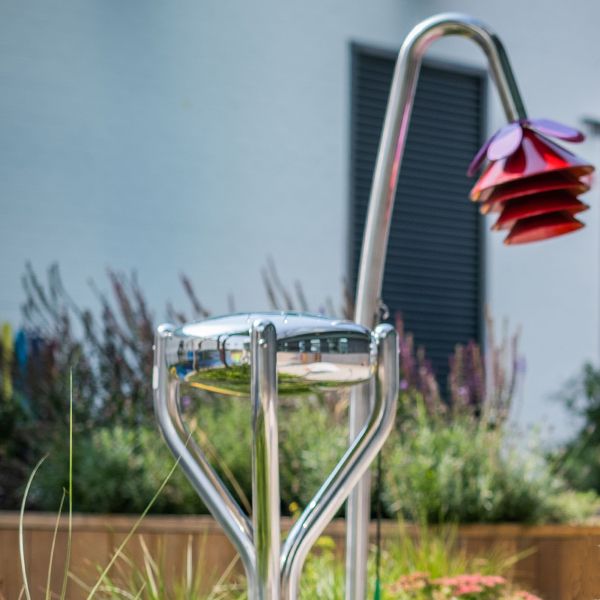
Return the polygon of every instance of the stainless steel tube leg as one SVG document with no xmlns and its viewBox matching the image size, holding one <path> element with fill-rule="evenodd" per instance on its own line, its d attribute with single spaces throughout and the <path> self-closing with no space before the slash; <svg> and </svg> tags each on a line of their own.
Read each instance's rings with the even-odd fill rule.
<svg viewBox="0 0 600 600">
<path fill-rule="evenodd" d="M 398 390 L 398 377 L 397 368 L 398 360 L 396 331 L 388 324 L 378 326 L 375 332 L 375 340 L 377 344 L 377 370 L 374 385 L 371 389 L 375 397 L 364 428 L 350 446 L 294 525 L 285 542 L 282 554 L 282 600 L 297 600 L 300 578 L 304 562 L 312 546 L 339 509 L 356 483 L 365 472 L 380 450 L 393 427 L 395 419 Z"/>
<path fill-rule="evenodd" d="M 180 465 L 189 480 L 215 519 L 219 522 L 239 553 L 247 575 L 249 589 L 255 588 L 255 551 L 251 523 L 211 466 L 206 457 L 191 435 L 184 422 L 180 409 L 180 382 L 176 376 L 170 376 L 170 369 L 167 359 L 167 349 L 174 327 L 162 324 L 157 330 L 155 342 L 155 354 L 153 374 L 154 409 L 158 424 L 166 442 L 172 452 L 180 461 Z"/>
<path fill-rule="evenodd" d="M 276 332 L 275 327 L 267 321 L 257 321 L 252 325 L 251 336 L 252 370 L 251 379 L 252 423 L 253 438 L 252 457 L 252 492 L 254 541 L 256 550 L 256 579 L 254 592 L 251 596 L 252 600 L 279 600 L 280 564 L 280 502 L 279 479 L 277 407 Z"/>
<path fill-rule="evenodd" d="M 370 514 L 371 484 L 371 470 L 367 470 L 348 498 L 346 517 L 347 528 L 346 535 L 346 587 L 345 594 L 346 600 L 361 600 L 366 597 L 367 583 L 367 566 L 369 541 L 368 537 Z M 363 427 L 369 413 L 371 400 L 373 396 L 369 388 L 373 385 L 369 382 L 351 391 L 349 413 L 349 425 L 350 441 L 355 439 Z"/>
</svg>

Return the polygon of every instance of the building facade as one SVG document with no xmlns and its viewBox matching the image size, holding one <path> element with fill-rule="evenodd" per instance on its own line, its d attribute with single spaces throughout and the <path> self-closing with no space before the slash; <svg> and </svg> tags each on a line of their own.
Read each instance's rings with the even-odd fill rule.
<svg viewBox="0 0 600 600">
<path fill-rule="evenodd" d="M 600 50 L 593 43 L 600 5 L 590 0 L 563 3 L 471 0 L 281 2 L 275 1 L 92 2 L 35 0 L 26 5 L 10 0 L 0 6 L 0 131 L 1 253 L 0 319 L 19 323 L 20 277 L 28 259 L 39 272 L 57 260 L 71 295 L 83 304 L 94 305 L 89 278 L 103 286 L 106 267 L 136 272 L 160 321 L 165 302 L 184 303 L 177 275 L 184 271 L 195 283 L 202 301 L 215 312 L 227 312 L 230 294 L 239 310 L 266 308 L 268 302 L 259 272 L 271 255 L 286 286 L 300 280 L 309 303 L 317 309 L 330 297 L 336 306 L 342 303 L 344 282 L 352 282 L 361 222 L 357 186 L 368 186 L 368 157 L 357 157 L 358 149 L 373 151 L 372 142 L 358 143 L 376 129 L 367 110 L 368 129 L 362 129 L 357 107 L 373 90 L 357 91 L 357 78 L 370 79 L 369 60 L 385 71 L 407 32 L 420 20 L 438 12 L 459 11 L 479 17 L 494 27 L 507 47 L 529 114 L 581 126 L 583 119 L 600 117 Z M 440 93 L 449 77 L 466 77 L 456 111 L 468 139 L 444 163 L 436 154 L 436 139 L 412 150 L 398 193 L 398 210 L 413 210 L 392 239 L 397 269 L 386 282 L 392 308 L 402 310 L 409 302 L 403 292 L 410 291 L 415 313 L 431 299 L 431 285 L 448 301 L 444 288 L 465 290 L 445 316 L 450 330 L 421 314 L 421 336 L 444 334 L 440 357 L 455 336 L 484 336 L 479 315 L 486 303 L 497 320 L 508 316 L 513 327 L 522 326 L 521 350 L 528 365 L 515 416 L 523 424 L 545 420 L 561 435 L 568 429 L 561 407 L 550 398 L 586 360 L 599 361 L 598 191 L 586 196 L 593 209 L 582 215 L 587 227 L 576 235 L 524 247 L 507 248 L 476 218 L 468 201 L 449 210 L 435 204 L 435 193 L 420 188 L 419 177 L 434 190 L 433 172 L 449 183 L 437 199 L 467 191 L 469 181 L 456 179 L 469 147 L 505 122 L 493 86 L 481 82 L 486 63 L 477 48 L 464 40 L 444 40 L 432 46 L 427 76 L 431 88 L 420 113 L 421 143 L 429 136 L 427 125 L 445 107 L 449 124 L 454 111 Z M 422 282 L 422 234 L 411 240 L 411 222 L 418 226 L 420 193 L 431 199 L 440 228 L 425 245 L 445 255 L 449 265 L 434 270 L 440 259 L 429 261 L 430 280 Z M 462 256 L 450 239 L 440 239 L 443 219 L 459 228 L 467 222 L 469 229 L 457 234 L 469 248 Z M 599 164 L 599 143 L 592 136 L 576 151 Z"/>
</svg>

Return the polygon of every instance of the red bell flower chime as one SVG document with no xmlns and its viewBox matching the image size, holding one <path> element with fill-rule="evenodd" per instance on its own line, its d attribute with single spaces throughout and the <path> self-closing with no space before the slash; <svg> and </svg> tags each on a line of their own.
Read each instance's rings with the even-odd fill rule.
<svg viewBox="0 0 600 600">
<path fill-rule="evenodd" d="M 479 203 L 481 214 L 500 213 L 492 229 L 509 231 L 504 243 L 509 245 L 531 242 L 546 239 L 574 231 L 585 225 L 573 216 L 590 208 L 576 197 L 589 189 L 589 175 L 595 170 L 592 165 L 552 141 L 550 137 L 572 142 L 581 142 L 585 138 L 580 131 L 546 119 L 525 119 L 510 123 L 494 134 L 478 152 L 468 169 L 468 175 L 472 176 L 487 158 L 488 163 L 470 194 L 471 199 Z"/>
</svg>

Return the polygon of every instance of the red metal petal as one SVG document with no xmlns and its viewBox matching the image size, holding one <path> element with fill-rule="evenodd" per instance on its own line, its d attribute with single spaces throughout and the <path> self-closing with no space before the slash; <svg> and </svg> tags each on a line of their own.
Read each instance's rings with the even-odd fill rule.
<svg viewBox="0 0 600 600">
<path fill-rule="evenodd" d="M 577 177 L 592 172 L 595 168 L 589 163 L 549 140 L 526 128 L 523 132 L 523 139 L 519 148 L 514 154 L 507 158 L 490 163 L 475 185 L 471 192 L 470 197 L 475 200 L 479 199 L 484 191 L 506 183 L 552 172 L 565 171 Z"/>
<path fill-rule="evenodd" d="M 505 245 L 513 245 L 533 242 L 551 238 L 575 231 L 583 227 L 583 223 L 579 221 L 567 212 L 556 212 L 532 217 L 517 221 L 504 241 Z"/>
<path fill-rule="evenodd" d="M 577 195 L 587 192 L 590 188 L 590 183 L 579 178 L 571 173 L 567 170 L 562 171 L 546 173 L 541 175 L 517 180 L 485 190 L 480 196 L 479 201 L 502 202 L 513 198 L 560 189 L 568 190 Z"/>
<path fill-rule="evenodd" d="M 499 160 L 510 156 L 518 149 L 523 137 L 523 130 L 520 122 L 513 122 L 499 130 L 490 142 L 487 152 L 487 158 L 491 161 Z"/>
<path fill-rule="evenodd" d="M 590 207 L 579 200 L 574 196 L 568 192 L 560 191 L 545 193 L 509 200 L 503 204 L 503 209 L 492 229 L 497 230 L 506 229 L 510 229 L 517 221 L 542 214 L 564 211 L 572 215 L 585 211 Z"/>
<path fill-rule="evenodd" d="M 478 201 L 481 202 L 480 213 L 485 214 L 501 211 L 503 202 L 513 199 L 541 193 L 559 190 L 567 191 L 576 196 L 586 192 L 590 189 L 589 183 L 581 180 L 565 171 L 559 171 L 512 182 L 486 190 L 481 195 Z"/>
</svg>

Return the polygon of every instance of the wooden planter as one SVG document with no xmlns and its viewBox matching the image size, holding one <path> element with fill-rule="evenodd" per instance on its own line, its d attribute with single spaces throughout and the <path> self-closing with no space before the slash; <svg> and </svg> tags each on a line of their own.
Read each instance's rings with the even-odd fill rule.
<svg viewBox="0 0 600 600">
<path fill-rule="evenodd" d="M 600 527 L 492 525 L 461 526 L 458 531 L 458 543 L 475 555 L 486 555 L 496 547 L 513 554 L 529 550 L 535 551 L 516 565 L 513 575 L 516 580 L 546 600 L 592 600 L 600 597 Z M 142 541 L 154 557 L 164 562 L 164 572 L 171 581 L 185 577 L 186 558 L 191 551 L 194 565 L 200 562 L 204 585 L 209 589 L 235 558 L 234 550 L 215 522 L 210 517 L 166 517 L 152 516 L 145 519 L 125 549 L 125 554 L 138 564 L 143 565 Z M 136 517 L 74 515 L 73 521 L 71 572 L 88 585 L 97 579 L 98 567 L 107 565 L 113 552 L 136 523 Z M 43 598 L 48 570 L 48 560 L 56 519 L 55 514 L 29 513 L 25 518 L 25 549 L 32 599 Z M 18 551 L 18 513 L 0 512 L 0 599 L 17 600 L 22 584 Z M 55 553 L 52 587 L 53 591 L 59 591 L 66 553 L 67 521 L 63 518 L 60 523 Z M 344 521 L 335 521 L 326 531 L 336 542 L 338 550 L 343 553 L 344 535 Z M 387 521 L 383 526 L 384 539 L 390 540 L 399 535 L 398 525 Z M 84 589 L 71 582 L 67 598 L 75 600 L 87 597 Z M 111 571 L 113 577 L 125 576 L 126 564 L 119 559 Z"/>
</svg>

